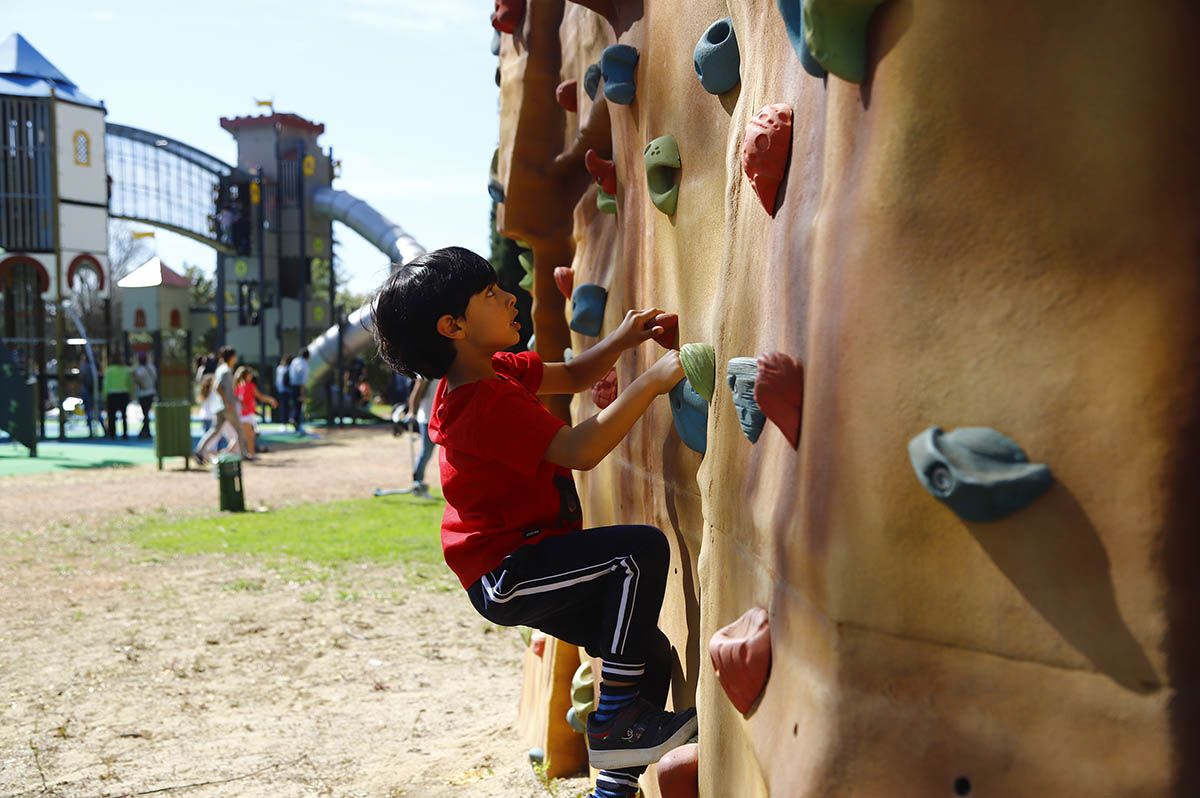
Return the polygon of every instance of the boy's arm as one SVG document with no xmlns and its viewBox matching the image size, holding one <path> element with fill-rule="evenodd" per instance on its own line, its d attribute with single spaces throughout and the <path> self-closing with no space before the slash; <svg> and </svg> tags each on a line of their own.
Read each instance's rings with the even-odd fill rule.
<svg viewBox="0 0 1200 798">
<path fill-rule="evenodd" d="M 665 331 L 659 320 L 666 314 L 655 308 L 637 311 L 629 310 L 620 326 L 594 346 L 580 353 L 570 363 L 545 363 L 542 382 L 538 389 L 540 395 L 577 393 L 588 389 L 607 374 L 623 351 L 634 347 L 651 338 L 659 339 Z"/>
<path fill-rule="evenodd" d="M 573 427 L 563 427 L 557 432 L 547 448 L 544 458 L 558 465 L 576 470 L 591 470 L 616 447 L 657 396 L 668 391 L 684 378 L 678 351 L 672 350 L 663 355 L 653 366 L 635 380 L 605 410 Z"/>
</svg>

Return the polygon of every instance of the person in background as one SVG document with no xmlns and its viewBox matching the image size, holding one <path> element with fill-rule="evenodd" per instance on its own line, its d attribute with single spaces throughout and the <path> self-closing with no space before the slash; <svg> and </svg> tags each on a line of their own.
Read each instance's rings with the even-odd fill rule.
<svg viewBox="0 0 1200 798">
<path fill-rule="evenodd" d="M 238 399 L 241 427 L 246 446 L 245 459 L 252 460 L 256 459 L 256 416 L 257 402 L 261 401 L 274 407 L 278 405 L 277 401 L 273 398 L 260 392 L 254 380 L 254 374 L 252 369 L 246 366 L 240 366 L 235 373 L 235 393 Z"/>
<path fill-rule="evenodd" d="M 435 449 L 435 445 L 430 438 L 429 428 L 435 391 L 431 389 L 430 381 L 423 377 L 419 376 L 415 379 L 408 403 L 408 407 L 417 409 L 414 414 L 421 438 L 421 449 L 413 468 L 413 481 L 411 493 L 429 499 L 428 485 L 425 481 L 426 467 Z"/>
<path fill-rule="evenodd" d="M 308 362 L 310 355 L 308 348 L 303 348 L 289 365 L 288 374 L 290 386 L 293 418 L 295 426 L 296 435 L 301 437 L 306 434 L 304 427 L 304 409 L 306 385 L 308 380 L 309 371 Z"/>
<path fill-rule="evenodd" d="M 93 437 L 93 423 L 98 415 L 96 406 L 95 385 L 96 376 L 90 359 L 85 353 L 81 360 L 79 373 L 81 396 L 88 432 L 88 438 Z"/>
<path fill-rule="evenodd" d="M 156 395 L 157 373 L 153 365 L 149 364 L 147 355 L 143 352 L 137 355 L 138 364 L 132 372 L 132 380 L 136 393 L 137 400 L 141 408 L 143 420 L 141 429 L 138 435 L 139 438 L 150 438 L 150 411 Z"/>
<path fill-rule="evenodd" d="M 293 359 L 291 356 L 285 355 L 280 360 L 275 369 L 273 382 L 275 394 L 278 400 L 276 410 L 272 415 L 272 421 L 287 423 L 290 419 L 290 397 L 290 384 L 288 375 L 289 367 Z"/>
<path fill-rule="evenodd" d="M 210 420 L 210 429 L 201 442 L 209 441 L 208 446 L 213 447 L 222 439 L 235 440 L 239 435 L 232 421 L 224 414 L 225 406 L 216 385 L 214 374 L 204 374 L 199 384 L 198 397 L 201 407 L 201 413 Z M 193 455 L 202 466 L 207 464 L 208 448 L 202 450 L 199 445 Z M 221 421 L 215 421 L 219 416 Z"/>
<path fill-rule="evenodd" d="M 210 410 L 213 414 L 213 425 L 199 442 L 193 454 L 197 461 L 202 465 L 208 464 L 206 458 L 216 451 L 217 444 L 225 430 L 232 429 L 233 435 L 229 438 L 237 443 L 239 453 L 245 456 L 246 448 L 238 422 L 238 407 L 234 391 L 233 370 L 236 366 L 238 358 L 236 351 L 233 347 L 226 346 L 221 350 L 220 357 L 221 362 L 212 376 L 213 380 L 212 393 L 216 393 L 220 400 L 220 408 L 217 407 L 215 400 L 210 404 Z"/>
<path fill-rule="evenodd" d="M 128 439 L 128 429 L 127 408 L 131 398 L 132 383 L 128 363 L 115 356 L 105 371 L 103 383 L 107 419 L 108 423 L 106 433 L 108 438 L 116 438 L 116 416 L 120 414 L 122 425 L 122 439 Z"/>
</svg>

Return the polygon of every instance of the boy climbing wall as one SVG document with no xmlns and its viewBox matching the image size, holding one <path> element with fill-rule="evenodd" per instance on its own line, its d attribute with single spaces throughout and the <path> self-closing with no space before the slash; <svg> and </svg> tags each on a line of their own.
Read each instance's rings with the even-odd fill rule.
<svg viewBox="0 0 1200 798">
<path fill-rule="evenodd" d="M 569 363 L 545 363 L 533 352 L 503 352 L 520 341 L 514 297 L 498 287 L 491 264 L 468 250 L 452 247 L 425 254 L 393 273 L 374 302 L 374 329 L 381 356 L 395 370 L 438 382 L 429 434 L 441 448 L 441 482 L 447 503 L 442 526 L 443 553 L 479 614 L 498 625 L 528 625 L 585 649 L 602 660 L 599 703 L 588 721 L 587 742 L 590 764 L 599 770 L 595 798 L 619 798 L 637 793 L 637 774 L 668 751 L 688 740 L 698 728 L 694 708 L 676 713 L 663 711 L 669 679 L 670 645 L 657 626 L 666 580 L 670 550 L 661 530 L 647 525 L 624 525 L 585 530 L 570 469 L 591 470 L 617 445 L 656 398 L 684 379 L 677 351 L 669 350 L 601 412 L 573 427 L 547 412 L 537 394 L 568 394 L 588 389 L 611 369 L 621 352 L 665 335 L 656 309 L 629 312 L 615 331 Z"/>
</svg>

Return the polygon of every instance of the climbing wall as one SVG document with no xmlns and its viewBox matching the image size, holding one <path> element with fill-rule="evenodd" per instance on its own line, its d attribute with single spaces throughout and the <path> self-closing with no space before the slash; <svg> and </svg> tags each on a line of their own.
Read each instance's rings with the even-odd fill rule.
<svg viewBox="0 0 1200 798">
<path fill-rule="evenodd" d="M 529 0 L 513 33 L 501 36 L 501 232 L 532 243 L 538 352 L 548 359 L 595 344 L 597 336 L 564 332 L 573 312 L 554 279 L 555 267 L 573 267 L 572 291 L 593 283 L 607 292 L 599 336 L 612 330 L 627 308 L 655 306 L 679 315 L 680 341 L 689 347 L 689 391 L 659 401 L 600 467 L 577 476 L 588 525 L 645 521 L 662 527 L 673 547 L 672 572 L 661 622 L 678 652 L 672 702 L 699 707 L 698 792 L 703 796 L 1200 795 L 1200 711 L 1194 698 L 1200 666 L 1200 536 L 1200 151 L 1195 145 L 1200 114 L 1199 6 L 1186 0 L 1153 3 L 930 0 L 681 1 Z M 660 351 L 648 343 L 618 363 L 618 391 L 648 366 Z M 576 420 L 597 412 L 587 392 L 570 406 Z M 594 101 L 588 94 L 588 67 L 604 66 Z M 660 794 L 654 770 L 642 778 L 647 795 Z"/>
</svg>

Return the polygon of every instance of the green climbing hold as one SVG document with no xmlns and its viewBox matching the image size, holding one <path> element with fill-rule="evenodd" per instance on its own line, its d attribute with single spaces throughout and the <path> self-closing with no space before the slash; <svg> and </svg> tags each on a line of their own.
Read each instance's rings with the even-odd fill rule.
<svg viewBox="0 0 1200 798">
<path fill-rule="evenodd" d="M 714 348 L 710 344 L 698 343 L 689 343 L 682 346 L 680 352 L 680 357 L 684 371 L 688 381 L 696 392 L 708 402 L 712 401 L 715 386 L 716 364 Z"/>
<path fill-rule="evenodd" d="M 617 204 L 615 195 L 606 192 L 598 188 L 596 199 L 597 208 L 604 213 L 617 214 Z"/>
<path fill-rule="evenodd" d="M 526 250 L 519 253 L 518 260 L 525 274 L 518 284 L 521 289 L 531 293 L 533 289 L 533 252 Z"/>
<path fill-rule="evenodd" d="M 676 211 L 679 187 L 679 171 L 681 167 L 681 160 L 677 142 L 674 136 L 666 135 L 650 141 L 645 147 L 644 154 L 648 188 L 652 202 L 659 210 L 668 215 L 673 215 Z"/>
<path fill-rule="evenodd" d="M 849 82 L 861 83 L 866 76 L 867 56 L 867 28 L 877 7 L 883 4 L 884 0 L 803 0 L 803 21 L 805 41 L 813 57 L 829 72 Z"/>
</svg>

